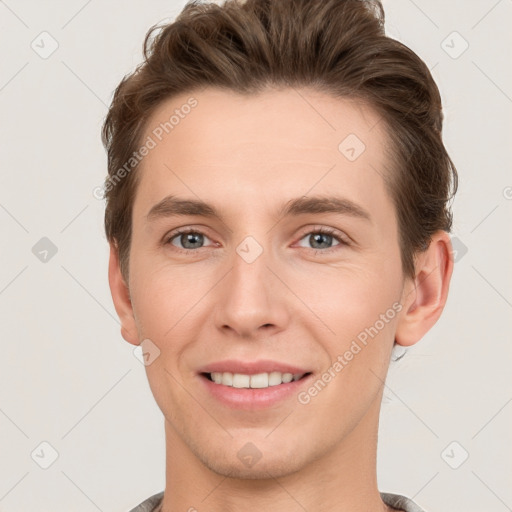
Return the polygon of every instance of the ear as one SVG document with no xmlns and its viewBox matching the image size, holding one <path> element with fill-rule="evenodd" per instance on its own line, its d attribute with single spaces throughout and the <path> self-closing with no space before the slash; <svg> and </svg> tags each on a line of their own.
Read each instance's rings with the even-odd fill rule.
<svg viewBox="0 0 512 512">
<path fill-rule="evenodd" d="M 128 287 L 125 282 L 120 269 L 118 251 L 116 246 L 110 242 L 110 255 L 108 272 L 109 284 L 115 308 L 121 322 L 121 335 L 126 341 L 134 345 L 139 345 L 138 334 Z"/>
<path fill-rule="evenodd" d="M 446 302 L 454 264 L 452 247 L 449 234 L 444 231 L 438 231 L 433 236 L 427 249 L 417 255 L 415 265 L 415 278 L 406 280 L 402 297 L 403 310 L 397 324 L 395 340 L 398 345 L 410 346 L 416 343 L 429 331 L 439 318 L 444 308 Z"/>
</svg>

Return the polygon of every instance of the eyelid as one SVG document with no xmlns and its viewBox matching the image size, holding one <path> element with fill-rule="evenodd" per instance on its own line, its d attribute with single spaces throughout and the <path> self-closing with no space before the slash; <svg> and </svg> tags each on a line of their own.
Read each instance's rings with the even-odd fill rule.
<svg viewBox="0 0 512 512">
<path fill-rule="evenodd" d="M 348 246 L 353 244 L 353 242 L 351 238 L 343 232 L 331 227 L 320 225 L 306 226 L 297 240 L 297 242 L 303 239 L 307 235 L 315 233 L 319 233 L 329 235 L 338 240 L 339 244 Z M 334 246 L 334 247 L 326 249 L 321 250 L 322 252 L 326 252 L 338 246 Z M 317 251 L 320 249 L 312 249 Z"/>
<path fill-rule="evenodd" d="M 341 246 L 351 246 L 353 242 L 351 238 L 343 232 L 331 227 L 320 225 L 311 225 L 303 228 L 301 234 L 297 239 L 294 245 L 299 242 L 308 235 L 315 234 L 325 234 L 331 236 L 336 239 L 339 243 L 332 247 L 324 249 L 320 249 L 308 248 L 312 250 L 326 253 L 332 250 L 336 250 L 336 247 Z M 220 245 L 216 242 L 213 242 L 210 246 L 202 247 L 195 249 L 183 249 L 172 244 L 172 240 L 181 235 L 189 233 L 199 234 L 212 241 L 210 237 L 205 232 L 203 228 L 198 228 L 191 226 L 187 226 L 182 228 L 177 228 L 164 236 L 162 240 L 162 245 L 172 245 L 175 251 L 190 254 L 209 247 Z"/>
<path fill-rule="evenodd" d="M 198 252 L 200 249 L 204 249 L 210 246 L 198 248 L 199 249 L 183 249 L 172 244 L 172 240 L 181 235 L 189 233 L 199 234 L 208 239 L 212 241 L 210 237 L 206 234 L 204 228 L 197 228 L 190 226 L 186 226 L 188 227 L 177 228 L 165 234 L 161 242 L 163 246 L 169 245 L 173 246 L 173 249 L 180 252 L 184 252 L 189 254 L 194 252 Z M 214 242 L 211 246 L 217 245 L 219 245 Z"/>
</svg>

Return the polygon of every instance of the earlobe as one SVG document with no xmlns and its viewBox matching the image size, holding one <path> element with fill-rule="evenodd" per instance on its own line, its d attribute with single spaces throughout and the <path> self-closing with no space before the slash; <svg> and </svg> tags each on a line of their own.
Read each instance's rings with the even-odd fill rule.
<svg viewBox="0 0 512 512">
<path fill-rule="evenodd" d="M 453 269 L 453 254 L 449 234 L 444 231 L 439 231 L 434 234 L 427 250 L 419 254 L 416 260 L 416 275 L 414 281 L 409 280 L 408 285 L 404 287 L 404 293 L 402 299 L 403 309 L 397 325 L 395 337 L 397 345 L 408 346 L 415 344 L 429 331 L 439 318 L 444 308 L 447 299 L 450 281 Z"/>
<path fill-rule="evenodd" d="M 108 274 L 110 289 L 115 308 L 121 322 L 121 336 L 128 342 L 135 345 L 139 344 L 136 325 L 132 305 L 129 290 L 121 273 L 117 248 L 112 242 L 110 245 L 110 252 Z"/>
</svg>

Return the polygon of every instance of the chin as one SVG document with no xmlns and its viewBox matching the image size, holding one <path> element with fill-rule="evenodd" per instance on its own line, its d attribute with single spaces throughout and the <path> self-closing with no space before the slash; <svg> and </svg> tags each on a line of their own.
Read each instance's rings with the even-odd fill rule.
<svg viewBox="0 0 512 512">
<path fill-rule="evenodd" d="M 294 442 L 286 443 L 283 439 L 271 441 L 263 436 L 242 436 L 238 435 L 228 440 L 224 439 L 223 442 L 216 442 L 212 439 L 203 439 L 204 442 L 197 443 L 197 438 L 192 442 L 187 443 L 189 448 L 205 468 L 223 477 L 246 480 L 266 480 L 284 477 L 292 474 L 302 469 L 315 458 L 313 453 L 302 452 L 300 448 L 304 449 L 304 444 Z"/>
<path fill-rule="evenodd" d="M 270 459 L 264 460 L 264 455 L 251 467 L 245 466 L 236 456 L 231 459 L 227 458 L 220 460 L 206 456 L 200 457 L 203 464 L 213 472 L 221 476 L 235 479 L 248 480 L 267 480 L 284 477 L 300 470 L 301 466 L 298 462 L 285 457 L 278 457 L 275 455 Z"/>
</svg>

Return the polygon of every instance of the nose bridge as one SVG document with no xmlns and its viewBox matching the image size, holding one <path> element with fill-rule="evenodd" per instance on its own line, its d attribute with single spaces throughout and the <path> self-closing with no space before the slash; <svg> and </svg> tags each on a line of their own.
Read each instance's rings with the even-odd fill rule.
<svg viewBox="0 0 512 512">
<path fill-rule="evenodd" d="M 240 335 L 246 336 L 255 335 L 259 328 L 272 326 L 278 330 L 284 327 L 286 320 L 286 308 L 283 301 L 284 297 L 277 284 L 275 277 L 268 267 L 272 268 L 272 252 L 263 240 L 257 240 L 255 236 L 247 235 L 233 250 L 231 269 L 224 282 L 222 294 L 217 306 L 218 310 L 217 321 L 219 328 L 230 328 Z"/>
</svg>

